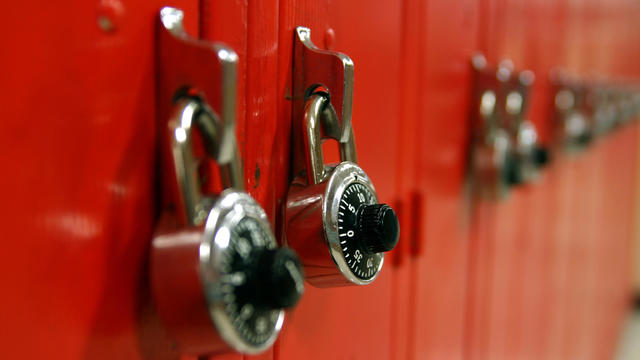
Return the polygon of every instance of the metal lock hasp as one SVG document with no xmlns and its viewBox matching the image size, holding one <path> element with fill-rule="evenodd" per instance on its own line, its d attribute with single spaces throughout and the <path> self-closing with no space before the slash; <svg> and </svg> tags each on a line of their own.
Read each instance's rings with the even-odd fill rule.
<svg viewBox="0 0 640 360">
<path fill-rule="evenodd" d="M 540 168 L 548 162 L 549 152 L 540 143 L 537 130 L 533 123 L 526 119 L 527 106 L 529 101 L 530 91 L 536 77 L 530 70 L 516 71 L 510 70 L 510 76 L 502 88 L 504 105 L 501 109 L 505 124 L 505 128 L 511 137 L 514 148 L 514 153 L 517 166 L 513 169 L 516 171 L 513 175 L 514 184 L 525 183 L 536 179 Z M 510 61 L 506 60 L 505 66 L 512 69 L 513 65 Z"/>
<path fill-rule="evenodd" d="M 620 112 L 619 102 L 615 100 L 617 96 L 621 95 L 619 91 L 615 87 L 610 84 L 593 84 L 594 86 L 586 89 L 586 94 L 591 96 L 586 99 L 593 100 L 593 136 L 600 136 L 609 132 L 615 128 L 622 116 L 619 116 Z"/>
<path fill-rule="evenodd" d="M 485 198 L 494 199 L 501 198 L 507 195 L 509 187 L 517 183 L 518 164 L 516 158 L 513 140 L 509 133 L 503 109 L 507 106 L 504 91 L 505 84 L 511 76 L 512 69 L 504 66 L 492 67 L 488 65 L 485 57 L 481 54 L 476 54 L 471 58 L 472 72 L 472 89 L 470 117 L 472 132 L 470 151 L 470 173 L 473 193 Z"/>
<path fill-rule="evenodd" d="M 554 135 L 556 146 L 570 152 L 580 151 L 590 144 L 594 138 L 595 130 L 592 113 L 593 108 L 587 100 L 587 90 L 583 83 L 578 78 L 560 70 L 555 70 L 550 75 L 553 99 L 552 103 L 552 117 L 553 121 Z M 608 121 L 608 114 L 602 114 L 607 119 Z"/>
<path fill-rule="evenodd" d="M 293 158 L 293 180 L 289 190 L 286 207 L 286 243 L 300 255 L 307 281 L 316 286 L 325 287 L 357 284 L 362 285 L 372 282 L 382 268 L 385 251 L 391 250 L 397 243 L 399 236 L 399 224 L 394 211 L 388 205 L 379 204 L 375 189 L 369 177 L 357 164 L 353 130 L 351 123 L 351 110 L 353 63 L 346 55 L 318 49 L 310 42 L 310 29 L 299 27 L 296 32 L 294 63 Z M 323 138 L 339 141 L 341 162 L 337 164 L 325 165 L 322 149 Z M 342 111 L 336 112 L 336 106 Z"/>
<path fill-rule="evenodd" d="M 174 8 L 163 8 L 160 13 L 158 53 L 158 112 L 161 130 L 164 183 L 164 210 L 152 243 L 150 270 L 153 297 L 161 319 L 182 352 L 202 354 L 231 350 L 252 354 L 263 351 L 273 344 L 284 322 L 284 309 L 295 305 L 304 290 L 302 269 L 297 256 L 289 249 L 278 248 L 265 212 L 249 194 L 245 193 L 235 134 L 236 53 L 223 45 L 192 39 L 182 29 L 182 11 Z M 198 175 L 199 162 L 193 150 L 201 143 L 205 155 L 203 161 L 214 161 L 218 166 L 223 190 L 205 194 Z"/>
</svg>

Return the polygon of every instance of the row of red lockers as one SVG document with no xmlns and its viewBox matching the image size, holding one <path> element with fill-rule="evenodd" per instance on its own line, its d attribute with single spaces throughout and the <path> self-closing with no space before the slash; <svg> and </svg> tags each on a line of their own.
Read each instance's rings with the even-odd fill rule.
<svg viewBox="0 0 640 360">
<path fill-rule="evenodd" d="M 640 29 L 636 26 L 640 5 L 630 0 L 568 1 L 537 0 L 381 1 L 275 0 L 251 3 L 197 0 L 123 2 L 113 0 L 97 2 L 10 3 L 4 7 L 2 99 L 1 184 L 3 236 L 0 352 L 6 358 L 169 358 L 177 356 L 153 311 L 147 287 L 147 254 L 155 219 L 153 186 L 154 176 L 153 31 L 157 10 L 164 4 L 183 8 L 188 32 L 228 44 L 240 55 L 238 131 L 248 189 L 276 223 L 288 185 L 288 122 L 284 92 L 291 63 L 292 31 L 297 24 L 311 27 L 314 43 L 349 54 L 355 61 L 354 124 L 360 162 L 373 179 L 382 200 L 399 206 L 402 226 L 401 243 L 372 286 L 307 290 L 273 349 L 252 359 L 610 359 L 630 293 L 628 252 L 633 231 L 634 190 L 637 138 L 635 124 L 617 130 L 574 157 L 558 154 L 538 182 L 515 189 L 505 200 L 468 205 L 465 188 L 469 141 L 470 55 L 481 50 L 492 63 L 509 56 L 517 68 L 534 70 L 536 77 L 529 114 L 547 144 L 552 137 L 548 111 L 552 98 L 548 77 L 550 69 L 561 66 L 578 74 L 627 79 L 639 77 Z M 225 354 L 214 359 L 241 359 L 241 355 Z"/>
</svg>

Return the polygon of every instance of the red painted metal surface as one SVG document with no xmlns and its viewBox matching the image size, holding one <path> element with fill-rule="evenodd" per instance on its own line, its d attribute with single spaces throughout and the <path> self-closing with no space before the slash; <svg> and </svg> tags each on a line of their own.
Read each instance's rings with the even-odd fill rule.
<svg viewBox="0 0 640 360">
<path fill-rule="evenodd" d="M 468 329 L 467 352 L 470 358 L 611 358 L 621 314 L 628 304 L 629 287 L 624 283 L 629 270 L 613 265 L 616 261 L 626 263 L 627 242 L 630 237 L 632 205 L 628 201 L 636 174 L 621 162 L 613 161 L 615 151 L 633 161 L 634 152 L 633 126 L 610 135 L 583 153 L 570 156 L 556 152 L 554 162 L 538 183 L 517 189 L 502 203 L 488 205 L 474 221 L 473 250 L 478 249 L 480 258 L 471 263 L 470 325 Z M 532 69 L 537 75 L 530 115 L 547 144 L 551 138 L 548 111 L 552 99 L 548 82 L 551 67 L 564 67 L 583 76 L 596 73 L 610 77 L 636 77 L 638 71 L 626 63 L 638 46 L 627 49 L 624 56 L 613 58 L 602 53 L 619 45 L 611 32 L 629 28 L 624 23 L 632 20 L 618 13 L 624 7 L 628 13 L 636 13 L 636 6 L 629 2 L 615 3 L 486 1 L 481 12 L 481 43 L 491 62 L 509 56 L 518 67 Z M 637 37 L 637 32 L 626 30 L 624 36 Z M 609 301 L 599 297 L 602 293 L 609 293 Z M 612 26 L 613 17 L 618 23 Z"/>
<path fill-rule="evenodd" d="M 98 3 L 78 1 L 63 4 L 47 3 L 34 4 L 14 3 L 6 8 L 10 19 L 3 26 L 1 65 L 6 69 L 1 88 L 3 125 L 1 150 L 4 176 L 0 184 L 0 191 L 5 209 L 2 213 L 3 234 L 2 281 L 5 285 L 0 315 L 3 325 L 2 338 L 3 358 L 136 358 L 146 356 L 160 358 L 172 351 L 153 313 L 146 282 L 147 253 L 155 215 L 154 202 L 155 133 L 154 98 L 154 22 L 160 4 L 151 1 L 132 4 L 111 3 L 123 8 L 111 14 L 115 29 L 103 32 L 97 24 Z M 198 12 L 194 2 L 173 2 L 194 15 L 187 20 L 188 31 L 196 32 Z"/>
<path fill-rule="evenodd" d="M 416 301 L 414 326 L 415 336 L 413 357 L 417 359 L 464 359 L 465 296 L 467 291 L 467 257 L 469 253 L 469 205 L 465 190 L 468 149 L 470 136 L 468 124 L 471 76 L 470 56 L 477 48 L 478 4 L 473 1 L 462 1 L 455 3 L 444 1 L 429 1 L 421 9 L 420 63 L 418 90 L 419 100 L 417 114 L 418 120 L 415 144 L 417 152 L 416 165 L 416 188 L 423 194 L 425 211 L 421 223 L 422 250 L 414 265 L 415 279 L 411 286 L 416 286 Z"/>
<path fill-rule="evenodd" d="M 372 179 L 382 202 L 393 201 L 392 193 L 395 183 L 395 175 L 390 168 L 397 153 L 394 136 L 387 136 L 396 132 L 397 123 L 391 120 L 397 115 L 399 96 L 391 91 L 391 96 L 377 90 L 382 86 L 397 87 L 398 60 L 396 56 L 400 50 L 394 41 L 393 33 L 399 30 L 399 21 L 386 17 L 384 11 L 400 13 L 396 4 L 390 8 L 372 6 L 368 3 L 344 2 L 333 4 L 322 1 L 282 1 L 280 5 L 280 41 L 279 45 L 281 94 L 290 92 L 293 31 L 296 25 L 310 27 L 312 40 L 318 46 L 332 44 L 333 49 L 348 54 L 355 63 L 355 77 L 353 107 L 353 123 L 359 162 Z M 391 337 L 390 323 L 392 319 L 391 264 L 387 261 L 379 277 L 370 286 L 322 289 L 308 286 L 304 297 L 293 314 L 276 348 L 279 359 L 320 359 L 332 357 L 358 359 L 390 357 Z M 283 124 L 289 124 L 291 113 L 291 102 L 282 96 L 278 120 Z M 356 11 L 368 14 L 359 22 L 352 22 L 350 15 Z M 335 40 L 326 36 L 330 28 L 335 35 Z M 379 23 L 392 21 L 388 26 L 380 27 Z M 331 161 L 331 153 L 324 152 L 326 157 Z"/>
<path fill-rule="evenodd" d="M 559 153 L 537 182 L 517 189 L 503 202 L 471 202 L 465 186 L 469 134 L 470 55 L 481 50 L 492 63 L 509 56 L 518 68 L 536 72 L 529 115 L 547 145 L 552 139 L 548 110 L 552 101 L 549 70 L 560 66 L 583 76 L 599 74 L 614 78 L 639 78 L 640 32 L 635 24 L 640 8 L 632 0 L 562 1 L 539 0 L 379 1 L 273 0 L 262 2 L 176 0 L 164 3 L 155 1 L 134 2 L 11 3 L 4 18 L 0 63 L 3 67 L 0 148 L 4 176 L 0 182 L 2 238 L 5 249 L 0 256 L 2 291 L 0 351 L 5 358 L 180 358 L 156 314 L 148 292 L 148 248 L 160 212 L 156 165 L 154 23 L 161 5 L 182 7 L 189 33 L 230 45 L 239 54 L 237 132 L 248 190 L 266 209 L 279 239 L 283 236 L 283 205 L 290 183 L 291 87 L 293 29 L 300 24 L 311 28 L 314 43 L 348 54 L 355 62 L 353 121 L 359 160 L 372 179 L 382 201 L 398 206 L 402 227 L 400 247 L 390 255 L 380 276 L 371 286 L 324 289 L 308 286 L 299 307 L 287 315 L 284 332 L 273 349 L 254 357 L 235 354 L 214 355 L 211 359 L 383 359 L 610 358 L 630 290 L 626 253 L 632 233 L 637 134 L 636 125 L 619 128 L 574 157 Z M 326 149 L 335 160 L 335 148 Z"/>
</svg>

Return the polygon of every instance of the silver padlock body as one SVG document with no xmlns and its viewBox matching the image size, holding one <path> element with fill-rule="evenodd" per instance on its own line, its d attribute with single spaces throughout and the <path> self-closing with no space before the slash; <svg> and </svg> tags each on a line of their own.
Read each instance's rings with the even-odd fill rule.
<svg viewBox="0 0 640 360">
<path fill-rule="evenodd" d="M 353 254 L 349 254 L 349 249 L 345 250 L 345 244 L 341 243 L 339 217 L 345 210 L 340 208 L 343 195 L 350 185 L 364 186 L 372 196 L 371 204 L 379 203 L 373 184 L 365 172 L 356 164 L 346 161 L 334 166 L 327 178 L 319 184 L 309 186 L 304 175 L 298 176 L 291 185 L 287 199 L 286 230 L 287 235 L 286 244 L 298 253 L 302 261 L 307 281 L 316 287 L 327 287 L 351 285 L 365 285 L 374 281 L 383 266 L 384 252 L 364 256 L 359 260 L 365 262 L 370 261 L 371 272 L 363 273 L 353 269 Z"/>
<path fill-rule="evenodd" d="M 180 230 L 175 230 L 175 224 L 165 223 L 156 234 L 152 243 L 151 262 L 152 288 L 160 316 L 178 342 L 180 349 L 186 353 L 199 354 L 230 350 L 253 354 L 263 351 L 274 343 L 284 321 L 284 309 L 262 310 L 263 314 L 259 314 L 257 309 L 252 310 L 252 324 L 260 322 L 260 330 L 247 329 L 246 322 L 235 321 L 238 317 L 245 316 L 246 303 L 240 303 L 234 294 L 234 287 L 242 276 L 231 265 L 233 257 L 244 247 L 257 247 L 274 248 L 278 245 L 270 230 L 265 212 L 248 194 L 227 188 L 216 198 L 203 226 Z M 235 228 L 244 223 L 248 223 L 263 235 L 249 244 L 239 244 L 247 240 L 234 235 Z M 162 231 L 162 227 L 174 230 Z"/>
</svg>

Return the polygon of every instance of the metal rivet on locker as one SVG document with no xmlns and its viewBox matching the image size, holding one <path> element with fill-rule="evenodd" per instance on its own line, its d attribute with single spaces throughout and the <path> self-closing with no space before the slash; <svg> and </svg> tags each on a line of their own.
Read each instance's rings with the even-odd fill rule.
<svg viewBox="0 0 640 360">
<path fill-rule="evenodd" d="M 230 350 L 253 354 L 264 350 L 273 344 L 283 324 L 285 308 L 294 306 L 304 291 L 304 278 L 299 260 L 292 250 L 278 247 L 265 212 L 255 200 L 245 192 L 235 135 L 236 55 L 231 49 L 219 44 L 191 39 L 182 28 L 182 11 L 164 7 L 161 11 L 158 39 L 158 110 L 162 141 L 163 177 L 164 209 L 152 243 L 150 270 L 153 295 L 160 317 L 181 350 L 187 353 L 202 354 Z M 215 163 L 219 169 L 223 191 L 207 192 L 199 181 L 197 150 L 205 154 L 200 161 Z"/>
<path fill-rule="evenodd" d="M 346 55 L 319 49 L 311 42 L 309 28 L 299 27 L 296 31 L 294 49 L 293 166 L 293 181 L 289 190 L 286 207 L 286 243 L 300 255 L 307 279 L 313 286 L 324 287 L 371 283 L 381 270 L 385 252 L 394 248 L 399 238 L 399 224 L 396 214 L 390 206 L 378 203 L 378 198 L 370 178 L 357 164 L 353 129 L 351 125 L 351 109 L 353 77 L 353 63 Z M 323 138 L 339 141 L 341 162 L 333 165 L 325 164 L 322 149 Z"/>
</svg>

